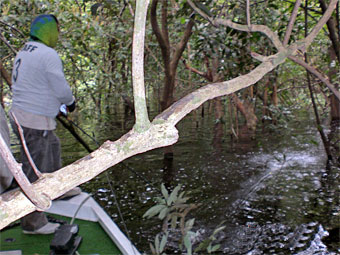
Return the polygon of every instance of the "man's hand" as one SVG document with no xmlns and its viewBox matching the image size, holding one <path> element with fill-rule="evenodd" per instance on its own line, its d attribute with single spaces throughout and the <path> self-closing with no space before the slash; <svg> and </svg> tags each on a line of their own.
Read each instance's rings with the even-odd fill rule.
<svg viewBox="0 0 340 255">
<path fill-rule="evenodd" d="M 74 100 L 72 104 L 65 106 L 67 107 L 67 111 L 69 112 L 73 112 L 75 110 L 76 106 L 76 101 Z"/>
<path fill-rule="evenodd" d="M 67 107 L 65 104 L 62 104 L 60 107 L 59 112 L 60 110 L 60 114 L 66 117 L 67 117 L 68 112 Z"/>
</svg>

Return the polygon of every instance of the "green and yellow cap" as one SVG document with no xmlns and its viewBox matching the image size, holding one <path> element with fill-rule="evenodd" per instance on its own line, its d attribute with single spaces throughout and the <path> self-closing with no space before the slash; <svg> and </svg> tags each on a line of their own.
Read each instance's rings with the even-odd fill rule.
<svg viewBox="0 0 340 255">
<path fill-rule="evenodd" d="M 30 34 L 31 39 L 40 41 L 48 46 L 53 48 L 56 46 L 58 39 L 59 34 L 58 27 L 58 22 L 57 18 L 53 15 L 48 14 L 44 14 L 36 17 L 33 21 L 31 25 Z"/>
</svg>

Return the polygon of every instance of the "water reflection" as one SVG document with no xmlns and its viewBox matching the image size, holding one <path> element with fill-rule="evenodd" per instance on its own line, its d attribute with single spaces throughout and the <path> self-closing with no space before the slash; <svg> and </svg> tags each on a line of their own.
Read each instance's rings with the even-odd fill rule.
<svg viewBox="0 0 340 255">
<path fill-rule="evenodd" d="M 339 191 L 339 169 L 325 170 L 325 157 L 322 147 L 315 144 L 318 136 L 316 129 L 306 120 L 303 126 L 298 123 L 290 123 L 288 129 L 269 130 L 257 135 L 256 140 L 231 141 L 227 135 L 214 134 L 214 119 L 204 118 L 194 124 L 189 116 L 178 125 L 180 139 L 174 147 L 174 160 L 164 159 L 162 148 L 130 158 L 108 170 L 110 179 L 131 238 L 140 250 L 149 251 L 148 242 L 152 242 L 161 228 L 161 222 L 154 220 L 143 220 L 142 216 L 153 204 L 152 198 L 159 195 L 160 183 L 166 183 L 168 187 L 175 187 L 178 183 L 183 184 L 185 190 L 191 192 L 192 202 L 204 204 L 189 215 L 196 219 L 195 230 L 197 234 L 195 241 L 200 242 L 209 235 L 221 221 L 227 228 L 217 237 L 221 245 L 221 254 L 296 254 L 300 255 L 313 254 L 340 254 L 340 248 L 333 239 L 327 239 L 328 233 L 339 228 L 339 201 L 337 195 Z M 106 175 L 102 174 L 81 187 L 93 194 L 96 199 L 123 229 L 121 220 L 110 189 Z M 117 139 L 127 131 L 121 127 L 131 128 L 133 121 L 124 121 L 115 117 L 115 123 L 111 126 L 109 121 L 102 121 L 97 125 L 82 125 L 86 131 L 95 134 L 100 142 Z M 65 164 L 72 162 L 87 153 L 64 130 L 59 130 L 63 146 L 63 157 Z M 327 247 L 322 240 L 328 240 Z M 90 144 L 92 142 L 84 137 Z"/>
</svg>

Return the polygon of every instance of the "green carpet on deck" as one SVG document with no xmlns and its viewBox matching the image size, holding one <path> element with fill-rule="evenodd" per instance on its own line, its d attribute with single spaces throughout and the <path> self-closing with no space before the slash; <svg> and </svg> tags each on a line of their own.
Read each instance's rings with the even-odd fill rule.
<svg viewBox="0 0 340 255">
<path fill-rule="evenodd" d="M 1 231 L 0 234 L 0 251 L 17 250 L 21 250 L 23 255 L 48 255 L 50 250 L 49 245 L 54 235 L 31 235 L 23 234 L 20 225 Z M 101 227 L 99 223 L 80 220 L 75 220 L 74 223 L 79 225 L 79 231 L 78 236 L 81 236 L 83 239 L 78 249 L 79 255 L 117 255 L 121 253 L 117 247 Z M 57 219 L 61 219 L 70 222 L 69 218 L 53 215 L 52 216 Z"/>
</svg>

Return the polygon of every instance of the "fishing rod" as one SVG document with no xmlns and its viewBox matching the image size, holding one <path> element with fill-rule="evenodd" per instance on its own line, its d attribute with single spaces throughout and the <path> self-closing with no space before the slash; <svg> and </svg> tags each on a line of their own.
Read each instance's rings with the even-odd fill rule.
<svg viewBox="0 0 340 255">
<path fill-rule="evenodd" d="M 68 123 L 64 120 L 58 115 L 56 118 L 63 126 L 65 128 L 73 135 L 75 139 L 83 145 L 83 147 L 90 153 L 94 151 L 88 146 L 88 145 L 78 134 L 75 130 L 74 127 L 75 126 L 73 121 L 72 121 L 68 118 L 65 116 L 64 116 Z"/>
<path fill-rule="evenodd" d="M 74 126 L 78 128 L 84 134 L 97 144 L 98 148 L 100 146 L 99 142 L 92 136 L 90 135 L 78 125 L 73 121 L 69 118 L 67 116 L 67 112 L 65 108 L 63 110 L 61 107 L 61 110 L 62 114 L 58 115 L 57 118 L 62 124 L 65 128 L 69 130 L 72 135 L 84 146 L 89 153 L 93 152 L 93 151 L 87 144 L 77 133 L 74 128 Z M 121 220 L 127 236 L 130 241 L 132 239 L 131 238 L 120 207 L 113 187 L 113 182 L 106 171 L 105 173 L 111 192 L 112 195 L 118 211 L 119 216 Z M 145 180 L 148 185 L 150 185 L 149 181 L 142 176 L 141 176 L 135 171 L 131 168 L 122 162 L 121 162 L 125 167 L 137 175 L 137 176 L 141 177 Z M 61 117 L 62 115 L 68 122 L 67 124 Z M 131 244 L 132 246 L 132 241 Z"/>
<path fill-rule="evenodd" d="M 75 139 L 79 141 L 89 153 L 93 152 L 93 151 L 88 145 L 78 134 L 75 130 L 74 127 L 78 128 L 81 132 L 95 142 L 99 148 L 100 144 L 94 137 L 89 134 L 84 130 L 77 124 L 69 118 L 68 119 L 67 114 L 64 113 L 66 112 L 62 112 L 63 114 L 57 116 L 57 120 L 75 137 Z M 160 190 L 152 185 L 151 182 L 137 172 L 129 166 L 123 162 L 119 162 L 133 173 L 140 178 L 144 180 L 145 183 L 157 190 L 160 191 Z M 61 117 L 62 115 L 68 122 L 68 123 L 64 121 Z"/>
</svg>

